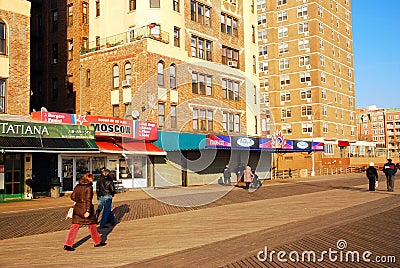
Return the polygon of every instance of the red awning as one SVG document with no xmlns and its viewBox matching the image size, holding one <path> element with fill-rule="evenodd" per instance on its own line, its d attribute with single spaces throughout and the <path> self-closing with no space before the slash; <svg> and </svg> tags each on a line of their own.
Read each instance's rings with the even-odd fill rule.
<svg viewBox="0 0 400 268">
<path fill-rule="evenodd" d="M 338 147 L 346 147 L 350 146 L 349 142 L 348 141 L 338 140 Z"/>
<path fill-rule="evenodd" d="M 121 154 L 123 151 L 123 149 L 112 142 L 110 141 L 96 141 L 97 146 L 98 146 L 100 151 L 104 153 L 116 153 Z"/>
<path fill-rule="evenodd" d="M 128 141 L 130 142 L 117 142 L 116 144 L 121 147 L 124 148 L 124 153 L 129 154 L 136 154 L 155 155 L 166 155 L 166 152 L 164 151 L 160 148 L 151 143 L 139 141 L 139 142 Z"/>
</svg>

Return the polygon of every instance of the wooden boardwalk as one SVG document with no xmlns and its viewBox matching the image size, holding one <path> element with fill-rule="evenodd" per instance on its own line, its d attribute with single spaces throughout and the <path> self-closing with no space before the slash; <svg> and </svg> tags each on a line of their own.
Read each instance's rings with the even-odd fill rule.
<svg viewBox="0 0 400 268">
<path fill-rule="evenodd" d="M 377 263 L 364 261 L 348 263 L 328 260 L 309 262 L 279 261 L 276 256 L 261 262 L 259 252 L 265 249 L 277 251 L 293 252 L 313 251 L 319 253 L 333 248 L 344 253 L 348 251 L 372 251 L 370 258 L 397 256 L 397 264 L 393 262 L 379 263 L 379 267 L 399 267 L 400 249 L 398 245 L 400 230 L 398 222 L 400 214 L 399 190 L 391 193 L 384 190 L 384 182 L 380 182 L 380 191 L 366 192 L 367 181 L 363 173 L 328 176 L 287 183 L 269 182 L 253 193 L 234 187 L 215 186 L 204 189 L 195 189 L 191 192 L 181 188 L 130 192 L 117 194 L 114 204 L 114 212 L 123 220 L 117 227 L 100 230 L 108 246 L 101 248 L 94 248 L 87 229 L 83 228 L 79 231 L 74 252 L 65 252 L 62 247 L 70 222 L 62 218 L 70 202 L 67 198 L 32 201 L 22 205 L 0 204 L 0 267 L 68 267 L 73 263 L 85 267 L 311 267 L 376 267 Z M 347 246 L 338 250 L 339 241 Z M 203 201 L 212 200 L 216 195 L 220 198 L 208 203 Z M 178 203 L 184 206 L 173 206 Z M 151 197 L 158 196 L 158 200 Z"/>
</svg>

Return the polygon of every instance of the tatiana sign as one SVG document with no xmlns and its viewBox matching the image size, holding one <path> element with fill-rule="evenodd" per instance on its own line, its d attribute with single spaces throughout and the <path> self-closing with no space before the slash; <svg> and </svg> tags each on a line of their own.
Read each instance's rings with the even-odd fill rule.
<svg viewBox="0 0 400 268">
<path fill-rule="evenodd" d="M 59 138 L 82 139 L 94 139 L 94 131 L 93 127 L 87 126 L 68 125 L 54 124 L 46 124 L 26 122 L 8 121 L 0 121 L 0 135 L 4 137 L 20 137 L 53 138 Z"/>
<path fill-rule="evenodd" d="M 128 119 L 110 117 L 86 115 L 82 115 L 51 112 L 41 112 L 32 112 L 32 118 L 48 122 L 59 123 L 65 123 L 75 125 L 93 126 L 97 137 L 119 137 L 142 140 L 158 140 L 157 124 L 152 122 L 132 120 L 126 120 Z"/>
</svg>

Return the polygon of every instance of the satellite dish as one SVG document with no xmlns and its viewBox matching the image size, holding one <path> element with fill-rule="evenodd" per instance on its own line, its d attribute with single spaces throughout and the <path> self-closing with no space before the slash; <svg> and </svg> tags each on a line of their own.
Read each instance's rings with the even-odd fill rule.
<svg viewBox="0 0 400 268">
<path fill-rule="evenodd" d="M 139 111 L 137 110 L 133 110 L 131 113 L 132 117 L 135 119 L 137 119 L 139 116 Z"/>
</svg>

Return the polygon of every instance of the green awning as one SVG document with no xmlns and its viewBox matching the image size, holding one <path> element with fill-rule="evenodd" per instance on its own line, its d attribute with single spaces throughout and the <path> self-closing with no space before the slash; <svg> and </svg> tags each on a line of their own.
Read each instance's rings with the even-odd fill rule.
<svg viewBox="0 0 400 268">
<path fill-rule="evenodd" d="M 173 132 L 159 131 L 158 134 L 158 140 L 153 144 L 161 148 L 165 151 L 193 150 L 198 150 L 206 148 L 206 134 L 197 134 L 177 132 Z"/>
</svg>

